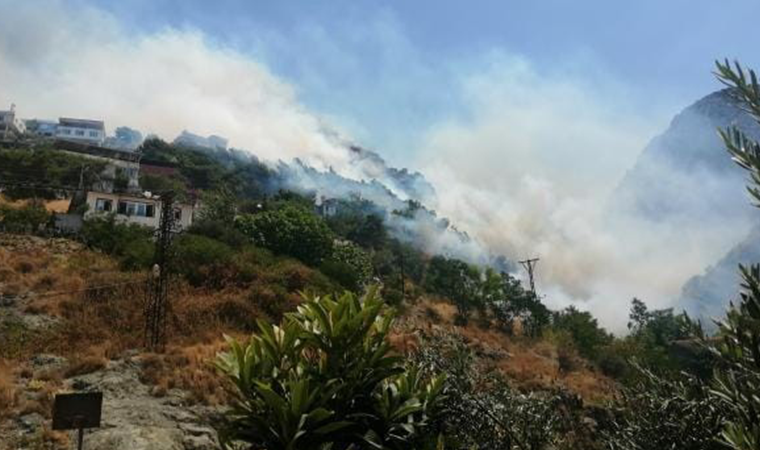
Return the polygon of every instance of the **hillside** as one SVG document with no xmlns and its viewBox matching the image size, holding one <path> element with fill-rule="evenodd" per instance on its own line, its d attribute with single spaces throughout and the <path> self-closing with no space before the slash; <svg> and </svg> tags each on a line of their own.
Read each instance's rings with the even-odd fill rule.
<svg viewBox="0 0 760 450">
<path fill-rule="evenodd" d="M 223 346 L 222 333 L 245 337 L 256 319 L 274 320 L 299 301 L 296 291 L 319 287 L 320 277 L 308 268 L 290 259 L 267 260 L 266 266 L 257 266 L 257 282 L 246 286 L 228 286 L 221 289 L 195 288 L 182 281 L 175 288 L 169 327 L 170 344 L 164 354 L 141 353 L 143 327 L 141 293 L 143 282 L 132 273 L 122 271 L 114 259 L 69 240 L 0 234 L 0 334 L 5 340 L 0 352 L 0 401 L 5 419 L 0 434 L 17 443 L 66 445 L 67 435 L 50 431 L 47 424 L 53 393 L 84 386 L 106 392 L 104 427 L 88 434 L 89 448 L 141 448 L 149 442 L 162 442 L 158 448 L 210 449 L 215 437 L 208 423 L 213 422 L 226 398 L 224 382 L 207 363 Z M 482 328 L 474 321 L 466 327 L 455 326 L 456 307 L 445 301 L 423 296 L 402 315 L 392 339 L 399 352 L 413 351 L 420 331 L 461 334 L 484 362 L 499 368 L 522 389 L 535 390 L 565 388 L 595 405 L 612 397 L 616 390 L 615 384 L 578 355 L 570 370 L 560 368 L 558 344 L 550 339 L 536 340 L 509 336 L 493 328 Z"/>
</svg>

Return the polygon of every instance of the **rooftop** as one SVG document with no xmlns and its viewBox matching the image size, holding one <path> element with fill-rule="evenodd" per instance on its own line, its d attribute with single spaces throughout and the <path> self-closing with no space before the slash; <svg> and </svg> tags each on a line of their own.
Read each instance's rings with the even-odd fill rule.
<svg viewBox="0 0 760 450">
<path fill-rule="evenodd" d="M 82 119 L 68 118 L 60 118 L 58 123 L 62 126 L 93 129 L 100 130 L 104 130 L 104 122 L 97 120 Z"/>
</svg>

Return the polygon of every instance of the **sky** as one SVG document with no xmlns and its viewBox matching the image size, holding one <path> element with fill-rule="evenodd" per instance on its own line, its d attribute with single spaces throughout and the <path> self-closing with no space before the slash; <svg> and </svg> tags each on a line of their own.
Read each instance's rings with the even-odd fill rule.
<svg viewBox="0 0 760 450">
<path fill-rule="evenodd" d="M 488 247 L 516 259 L 541 255 L 540 285 L 552 307 L 573 303 L 593 310 L 612 327 L 626 323 L 620 305 L 636 295 L 658 306 L 667 306 L 687 278 L 715 261 L 726 249 L 717 244 L 685 264 L 655 251 L 664 245 L 650 236 L 634 238 L 599 229 L 604 202 L 645 146 L 683 108 L 720 87 L 711 73 L 715 58 L 737 58 L 749 66 L 760 67 L 760 58 L 748 36 L 760 11 L 758 0 L 666 0 L 398 1 L 292 1 L 0 0 L 0 106 L 15 103 L 22 117 L 52 118 L 68 116 L 104 119 L 109 130 L 123 124 L 171 140 L 183 130 L 228 137 L 231 145 L 270 161 L 299 158 L 316 167 L 351 173 L 348 158 L 340 142 L 350 141 L 376 151 L 393 164 L 422 171 L 439 192 L 430 205 Z M 643 258 L 641 248 L 654 249 Z"/>
<path fill-rule="evenodd" d="M 393 161 L 402 162 L 423 128 L 449 115 L 462 114 L 464 101 L 457 89 L 458 80 L 472 72 L 477 72 L 494 52 L 525 57 L 539 72 L 560 73 L 566 69 L 591 80 L 604 76 L 630 90 L 636 107 L 651 115 L 650 109 L 673 111 L 716 88 L 710 73 L 715 58 L 737 58 L 751 65 L 760 61 L 752 41 L 741 30 L 752 30 L 760 5 L 756 0 L 661 0 L 619 1 L 600 0 L 478 1 L 466 2 L 433 0 L 397 1 L 340 0 L 323 2 L 219 0 L 210 4 L 204 1 L 127 0 L 95 2 L 136 32 L 153 32 L 169 27 L 198 29 L 221 46 L 230 46 L 264 61 L 272 71 L 297 86 L 300 101 L 323 114 L 331 115 L 367 145 L 378 148 Z"/>
</svg>

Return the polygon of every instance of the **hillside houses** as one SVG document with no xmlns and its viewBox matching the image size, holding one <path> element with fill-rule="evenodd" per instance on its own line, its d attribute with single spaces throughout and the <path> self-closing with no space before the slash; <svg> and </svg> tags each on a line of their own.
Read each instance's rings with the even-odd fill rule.
<svg viewBox="0 0 760 450">
<path fill-rule="evenodd" d="M 24 121 L 18 117 L 14 106 L 8 111 L 0 111 L 0 140 L 13 147 L 24 148 L 33 148 L 41 143 L 63 153 L 93 161 L 92 165 L 82 162 L 82 174 L 88 167 L 99 173 L 94 182 L 88 181 L 85 186 L 80 175 L 79 188 L 68 192 L 73 192 L 68 214 L 60 214 L 56 221 L 62 230 L 75 232 L 82 226 L 82 220 L 111 214 L 118 222 L 138 224 L 158 229 L 163 205 L 160 193 L 146 192 L 140 184 L 140 172 L 154 176 L 173 176 L 177 171 L 171 164 L 158 162 L 142 161 L 142 154 L 135 150 L 142 141 L 142 136 L 138 131 L 123 127 L 117 128 L 115 137 L 106 136 L 105 123 L 101 120 L 61 118 L 56 122 L 36 119 Z M 194 220 L 196 207 L 194 198 L 175 203 L 173 213 L 178 229 L 190 226 Z"/>
</svg>

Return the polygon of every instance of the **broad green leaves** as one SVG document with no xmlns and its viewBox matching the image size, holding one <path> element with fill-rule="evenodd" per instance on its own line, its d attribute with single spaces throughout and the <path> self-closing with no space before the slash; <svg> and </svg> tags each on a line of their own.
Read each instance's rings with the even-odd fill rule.
<svg viewBox="0 0 760 450">
<path fill-rule="evenodd" d="M 339 297 L 308 297 L 295 313 L 289 314 L 280 326 L 258 322 L 259 331 L 245 345 L 229 338 L 230 351 L 218 355 L 217 366 L 234 383 L 236 398 L 219 439 L 229 448 L 236 442 L 244 442 L 265 450 L 286 449 L 412 449 L 435 444 L 435 434 L 430 431 L 430 418 L 441 395 L 443 377 L 424 378 L 416 369 L 405 369 L 401 358 L 392 354 L 387 338 L 394 317 L 372 288 L 363 298 L 347 293 Z"/>
</svg>

